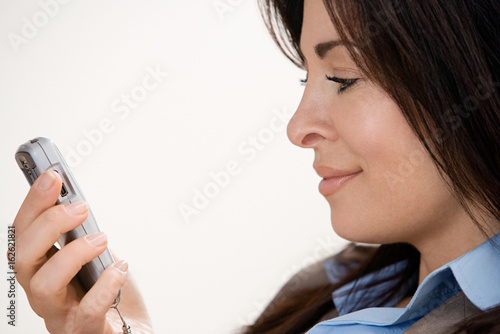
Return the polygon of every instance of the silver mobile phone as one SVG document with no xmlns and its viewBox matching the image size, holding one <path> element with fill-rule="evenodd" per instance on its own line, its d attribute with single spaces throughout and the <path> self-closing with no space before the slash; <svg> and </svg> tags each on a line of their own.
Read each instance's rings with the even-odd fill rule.
<svg viewBox="0 0 500 334">
<path fill-rule="evenodd" d="M 86 201 L 86 200 L 69 167 L 57 147 L 50 139 L 39 137 L 27 142 L 20 146 L 15 155 L 16 161 L 31 187 L 41 174 L 48 170 L 53 170 L 59 174 L 62 180 L 62 188 L 56 204 L 67 204 L 79 201 Z M 95 283 L 106 267 L 115 262 L 107 248 L 103 253 L 82 267 L 77 276 L 83 287 L 88 291 Z M 92 211 L 89 209 L 89 214 L 86 220 L 78 227 L 62 235 L 58 241 L 61 247 L 76 239 L 84 236 L 88 234 L 100 232 Z M 115 304 L 118 304 L 120 297 L 120 292 L 115 299 Z"/>
</svg>

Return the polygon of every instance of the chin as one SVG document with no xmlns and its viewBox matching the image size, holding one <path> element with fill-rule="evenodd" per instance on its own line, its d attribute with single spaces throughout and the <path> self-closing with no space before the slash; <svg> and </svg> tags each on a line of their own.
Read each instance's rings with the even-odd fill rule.
<svg viewBox="0 0 500 334">
<path fill-rule="evenodd" d="M 359 224 L 354 219 L 350 219 L 336 215 L 332 211 L 331 218 L 331 224 L 334 231 L 337 235 L 346 240 L 352 242 L 365 242 L 364 240 L 366 236 L 366 228 L 360 228 Z"/>
<path fill-rule="evenodd" d="M 373 244 L 382 244 L 392 242 L 388 239 L 392 239 L 388 235 L 381 233 L 380 224 L 377 224 L 375 220 L 367 220 L 359 217 L 347 217 L 336 214 L 332 210 L 331 219 L 331 224 L 334 231 L 337 235 L 346 240 L 351 242 Z"/>
</svg>

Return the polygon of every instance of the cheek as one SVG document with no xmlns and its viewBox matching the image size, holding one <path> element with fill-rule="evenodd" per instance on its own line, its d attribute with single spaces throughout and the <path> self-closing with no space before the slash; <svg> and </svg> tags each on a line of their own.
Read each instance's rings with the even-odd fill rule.
<svg viewBox="0 0 500 334">
<path fill-rule="evenodd" d="M 357 180 L 344 189 L 344 193 L 338 193 L 336 197 L 329 198 L 332 225 L 337 234 L 350 241 L 378 244 L 401 242 L 411 242 L 417 237 L 439 230 L 445 214 L 458 209 L 457 204 L 442 181 L 430 159 L 427 159 L 409 167 L 397 170 L 401 160 L 379 162 L 373 161 L 368 171 L 364 170 Z"/>
<path fill-rule="evenodd" d="M 329 200 L 332 211 L 332 224 L 337 233 L 348 240 L 373 243 L 401 242 L 407 240 L 424 229 L 432 228 L 431 222 L 439 216 L 440 207 L 449 206 L 452 200 L 432 161 L 412 131 L 396 105 L 389 100 L 379 99 L 376 104 L 358 106 L 354 114 L 358 119 L 345 119 L 346 125 L 341 136 L 352 152 L 358 157 L 363 171 L 358 180 L 352 183 L 345 193 Z"/>
<path fill-rule="evenodd" d="M 405 179 L 426 160 L 426 153 L 396 104 L 384 93 L 373 87 L 366 87 L 362 92 L 362 97 L 351 103 L 349 114 L 344 115 L 343 123 L 339 128 L 340 135 L 353 153 L 360 158 L 362 167 L 371 179 L 381 178 L 385 180 L 391 176 L 399 176 Z"/>
<path fill-rule="evenodd" d="M 417 148 L 418 142 L 396 104 L 384 93 L 374 86 L 367 83 L 351 95 L 346 97 L 338 107 L 341 112 L 334 116 L 333 123 L 337 125 L 339 135 L 350 149 L 367 164 L 363 167 L 370 168 L 371 163 L 397 159 L 400 153 L 408 150 L 410 145 Z"/>
</svg>

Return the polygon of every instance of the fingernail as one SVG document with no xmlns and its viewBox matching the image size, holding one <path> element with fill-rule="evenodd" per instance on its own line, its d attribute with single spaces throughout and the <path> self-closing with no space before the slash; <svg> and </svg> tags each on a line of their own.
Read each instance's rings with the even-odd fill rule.
<svg viewBox="0 0 500 334">
<path fill-rule="evenodd" d="M 54 183 L 55 179 L 55 176 L 52 171 L 47 171 L 40 176 L 40 180 L 39 181 L 38 186 L 40 190 L 45 191 L 51 188 L 51 187 Z"/>
<path fill-rule="evenodd" d="M 80 202 L 76 202 L 69 204 L 65 204 L 64 206 L 65 208 L 70 214 L 75 215 L 80 215 L 86 213 L 87 209 L 88 211 L 88 206 L 86 202 L 82 201 L 78 201 Z"/>
<path fill-rule="evenodd" d="M 121 273 L 126 273 L 128 269 L 128 263 L 124 260 L 117 262 L 113 264 L 113 268 L 114 268 L 120 272 Z"/>
<path fill-rule="evenodd" d="M 85 236 L 86 241 L 90 243 L 91 245 L 95 246 L 99 246 L 104 245 L 107 241 L 107 236 L 103 232 L 99 232 L 99 233 L 90 234 Z"/>
</svg>

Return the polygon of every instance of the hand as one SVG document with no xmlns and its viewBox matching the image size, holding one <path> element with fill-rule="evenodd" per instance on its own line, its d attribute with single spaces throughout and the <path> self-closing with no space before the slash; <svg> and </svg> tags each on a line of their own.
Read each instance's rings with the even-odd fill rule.
<svg viewBox="0 0 500 334">
<path fill-rule="evenodd" d="M 53 246 L 62 233 L 68 232 L 84 222 L 88 214 L 87 203 L 79 202 L 69 204 L 55 205 L 62 186 L 60 177 L 56 172 L 48 171 L 39 177 L 31 188 L 14 221 L 16 236 L 16 262 L 17 280 L 26 292 L 30 305 L 37 314 L 44 319 L 48 332 L 56 334 L 75 334 L 92 333 L 99 334 L 122 333 L 122 324 L 115 310 L 109 309 L 122 286 L 122 301 L 119 306 L 120 311 L 135 333 L 152 333 L 149 318 L 139 294 L 131 282 L 126 283 L 128 274 L 128 264 L 124 261 L 116 262 L 105 270 L 91 289 L 86 294 L 75 276 L 82 266 L 106 250 L 108 238 L 102 233 L 91 234 L 71 242 L 59 250 Z"/>
</svg>

